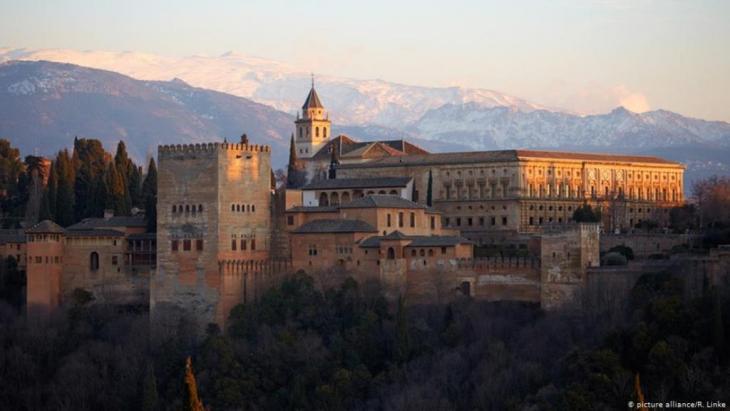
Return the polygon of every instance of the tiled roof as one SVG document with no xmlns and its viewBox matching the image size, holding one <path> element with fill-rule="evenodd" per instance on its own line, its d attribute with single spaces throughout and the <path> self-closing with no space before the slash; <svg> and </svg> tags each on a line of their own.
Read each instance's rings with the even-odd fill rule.
<svg viewBox="0 0 730 411">
<path fill-rule="evenodd" d="M 78 223 L 67 227 L 67 230 L 83 230 L 99 228 L 116 227 L 146 227 L 144 216 L 140 215 L 135 216 L 115 216 L 107 218 L 87 218 Z"/>
<path fill-rule="evenodd" d="M 68 230 L 64 233 L 66 237 L 123 237 L 124 233 L 116 230 L 106 229 L 95 229 L 83 230 L 78 229 L 74 230 Z"/>
<path fill-rule="evenodd" d="M 334 212 L 338 211 L 338 208 L 333 206 L 296 206 L 286 210 L 288 212 L 297 212 L 318 213 Z"/>
<path fill-rule="evenodd" d="M 151 233 L 147 232 L 149 233 L 135 233 L 127 235 L 127 239 L 132 240 L 151 240 L 156 239 L 156 233 L 152 232 Z"/>
<path fill-rule="evenodd" d="M 323 106 L 314 88 L 315 87 L 312 87 L 302 107 L 305 110 L 309 108 L 323 108 Z"/>
<path fill-rule="evenodd" d="M 324 219 L 322 220 L 315 220 L 304 224 L 292 232 L 297 233 L 340 233 L 363 232 L 378 232 L 372 225 L 360 220 L 334 219 Z"/>
<path fill-rule="evenodd" d="M 338 157 L 345 159 L 350 158 L 356 158 L 364 154 L 375 146 L 379 147 L 389 154 L 387 156 L 398 156 L 420 154 L 428 154 L 428 151 L 404 140 L 392 140 L 370 141 L 363 142 L 357 141 L 345 135 L 340 135 L 325 143 L 310 159 L 319 161 L 331 159 L 331 154 L 330 147 L 335 147 L 338 151 Z"/>
<path fill-rule="evenodd" d="M 376 177 L 372 178 L 355 178 L 337 179 L 317 180 L 310 183 L 301 188 L 303 190 L 340 189 L 351 188 L 399 188 L 406 187 L 408 183 L 412 180 L 410 177 Z"/>
<path fill-rule="evenodd" d="M 516 150 L 497 150 L 491 151 L 441 153 L 402 156 L 396 157 L 386 157 L 364 163 L 354 164 L 341 164 L 339 168 L 361 168 L 394 167 L 409 165 L 415 166 L 426 165 L 460 164 L 516 161 L 535 158 L 545 159 L 610 162 L 660 164 L 676 166 L 682 166 L 681 163 L 671 161 L 657 157 L 590 153 L 560 152 L 554 151 Z"/>
<path fill-rule="evenodd" d="M 458 236 L 404 236 L 398 236 L 398 240 L 412 240 L 406 247 L 444 247 L 455 246 L 459 244 L 469 244 L 473 242 Z M 365 248 L 375 248 L 379 247 L 382 240 L 395 239 L 393 238 L 388 238 L 395 233 L 392 233 L 387 236 L 372 236 L 360 242 L 359 246 Z"/>
<path fill-rule="evenodd" d="M 0 244 L 15 243 L 22 243 L 26 242 L 25 230 L 19 229 L 2 229 L 0 232 Z"/>
<path fill-rule="evenodd" d="M 370 195 L 361 198 L 355 199 L 348 203 L 341 205 L 340 208 L 395 208 L 418 209 L 425 209 L 425 206 L 400 197 L 395 195 Z"/>
<path fill-rule="evenodd" d="M 64 229 L 57 224 L 49 220 L 44 220 L 34 225 L 25 232 L 27 233 L 64 233 Z"/>
</svg>

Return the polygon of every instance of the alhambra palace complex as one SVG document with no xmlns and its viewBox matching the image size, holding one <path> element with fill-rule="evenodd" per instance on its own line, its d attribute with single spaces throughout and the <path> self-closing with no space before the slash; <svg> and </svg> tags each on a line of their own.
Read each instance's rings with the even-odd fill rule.
<svg viewBox="0 0 730 411">
<path fill-rule="evenodd" d="M 253 301 L 287 274 L 303 270 L 323 283 L 351 276 L 362 282 L 375 280 L 392 299 L 404 294 L 408 302 L 442 302 L 463 295 L 486 300 L 516 300 L 538 303 L 548 309 L 566 303 L 592 276 L 601 274 L 599 252 L 617 244 L 630 244 L 638 255 L 665 251 L 681 240 L 667 236 L 631 235 L 630 230 L 645 220 L 667 225 L 669 208 L 684 204 L 683 165 L 655 157 L 516 150 L 434 154 L 404 140 L 360 142 L 343 135 L 333 137 L 327 113 L 313 86 L 295 123 L 292 149 L 295 158 L 290 167 L 304 177 L 298 187 L 273 187 L 269 146 L 251 145 L 245 135 L 239 142 L 160 146 L 158 150 L 158 173 L 157 233 L 146 233 L 144 216 L 91 218 L 64 229 L 48 220 L 22 231 L 6 231 L 0 239 L 0 254 L 16 256 L 27 273 L 27 308 L 52 308 L 64 303 L 77 287 L 91 292 L 97 302 L 148 306 L 153 319 L 165 321 L 187 313 L 202 326 L 212 322 L 223 325 L 232 306 Z M 603 210 L 600 225 L 571 222 L 574 210 L 585 203 Z M 480 253 L 498 248 L 512 253 Z"/>
</svg>

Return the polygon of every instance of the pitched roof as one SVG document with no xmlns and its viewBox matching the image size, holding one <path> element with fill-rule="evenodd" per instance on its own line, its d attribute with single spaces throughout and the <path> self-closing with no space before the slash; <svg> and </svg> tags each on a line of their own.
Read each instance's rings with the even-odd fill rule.
<svg viewBox="0 0 730 411">
<path fill-rule="evenodd" d="M 350 188 L 348 189 L 361 188 L 399 188 L 406 187 L 408 183 L 413 179 L 409 177 L 375 177 L 373 178 L 348 178 L 338 179 L 316 180 L 302 187 L 301 190 L 341 189 Z"/>
<path fill-rule="evenodd" d="M 496 150 L 492 151 L 460 152 L 422 154 L 393 157 L 385 157 L 364 163 L 352 164 L 341 164 L 339 168 L 360 168 L 397 167 L 407 165 L 417 166 L 424 165 L 461 164 L 474 163 L 515 161 L 536 158 L 544 159 L 611 162 L 659 164 L 674 166 L 682 166 L 682 164 L 657 157 L 628 155 L 548 151 L 526 150 Z"/>
<path fill-rule="evenodd" d="M 370 195 L 361 198 L 355 199 L 348 203 L 341 205 L 340 208 L 394 208 L 417 209 L 425 209 L 425 206 L 400 197 L 395 195 Z"/>
<path fill-rule="evenodd" d="M 87 218 L 78 223 L 67 227 L 67 230 L 85 230 L 98 228 L 117 227 L 146 227 L 144 216 L 140 215 L 135 216 L 114 216 L 107 218 Z"/>
<path fill-rule="evenodd" d="M 64 233 L 65 230 L 60 226 L 54 222 L 49 220 L 44 220 L 34 225 L 25 232 L 28 233 Z"/>
<path fill-rule="evenodd" d="M 314 88 L 315 87 L 312 87 L 302 107 L 305 110 L 309 108 L 323 108 L 323 106 Z"/>
<path fill-rule="evenodd" d="M 408 240 L 412 241 L 405 247 L 444 247 L 455 246 L 461 244 L 471 244 L 472 242 L 462 237 L 456 236 L 406 236 L 401 234 L 397 239 L 402 240 Z M 394 239 L 390 238 L 395 232 L 385 236 L 372 236 L 360 242 L 359 246 L 365 248 L 375 248 L 379 247 L 382 240 Z"/>
<path fill-rule="evenodd" d="M 340 233 L 363 232 L 378 232 L 372 225 L 360 220 L 336 219 L 323 219 L 307 222 L 292 232 L 297 233 L 301 233 L 305 234 L 314 233 Z"/>
<path fill-rule="evenodd" d="M 2 229 L 0 232 L 0 244 L 15 243 L 22 243 L 26 242 L 25 230 L 19 229 Z"/>
<path fill-rule="evenodd" d="M 297 212 L 314 213 L 318 213 L 337 212 L 338 208 L 334 206 L 296 206 L 286 210 L 286 212 Z"/>
<path fill-rule="evenodd" d="M 398 230 L 396 230 L 385 236 L 381 239 L 388 240 L 402 240 L 407 239 L 409 238 L 405 234 Z"/>
<path fill-rule="evenodd" d="M 75 230 L 67 230 L 65 234 L 67 238 L 68 237 L 123 237 L 124 233 L 116 230 L 106 229 L 93 229 L 83 230 L 77 229 Z"/>
<path fill-rule="evenodd" d="M 345 135 L 340 135 L 326 142 L 311 158 L 313 160 L 326 160 L 331 158 L 331 147 L 335 147 L 338 151 L 338 157 L 343 159 L 354 158 L 364 155 L 375 147 L 380 148 L 384 155 L 401 157 L 399 156 L 418 154 L 428 154 L 428 151 L 404 140 L 392 140 L 370 141 L 361 142 L 353 139 Z"/>
</svg>

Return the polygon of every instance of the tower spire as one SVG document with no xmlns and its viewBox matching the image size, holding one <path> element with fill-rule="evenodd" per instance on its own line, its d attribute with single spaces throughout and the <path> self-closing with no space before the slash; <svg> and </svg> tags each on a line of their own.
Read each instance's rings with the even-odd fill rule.
<svg viewBox="0 0 730 411">
<path fill-rule="evenodd" d="M 309 74 L 311 74 L 311 88 L 314 89 L 314 76 L 313 72 Z"/>
</svg>

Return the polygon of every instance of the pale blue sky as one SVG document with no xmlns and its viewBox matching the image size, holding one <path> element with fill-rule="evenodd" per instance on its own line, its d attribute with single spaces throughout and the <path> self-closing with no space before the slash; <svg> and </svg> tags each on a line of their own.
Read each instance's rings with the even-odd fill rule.
<svg viewBox="0 0 730 411">
<path fill-rule="evenodd" d="M 65 1 L 0 1 L 0 47 L 59 48 L 106 50 L 129 50 L 179 56 L 194 54 L 216 55 L 231 50 L 286 62 L 308 71 L 360 78 L 375 78 L 411 84 L 434 86 L 458 85 L 493 89 L 544 104 L 585 112 L 597 112 L 622 103 L 635 110 L 664 108 L 697 117 L 730 121 L 730 0 L 647 0 L 457 1 L 276 1 L 126 1 L 88 0 Z"/>
</svg>

